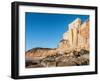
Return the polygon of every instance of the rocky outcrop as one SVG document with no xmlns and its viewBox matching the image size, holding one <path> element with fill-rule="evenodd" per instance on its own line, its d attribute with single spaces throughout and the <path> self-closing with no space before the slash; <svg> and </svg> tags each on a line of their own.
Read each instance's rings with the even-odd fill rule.
<svg viewBox="0 0 100 81">
<path fill-rule="evenodd" d="M 63 66 L 73 66 L 88 65 L 89 63 L 89 48 L 90 50 L 89 43 L 89 20 L 88 20 L 83 23 L 82 24 L 81 19 L 77 18 L 77 19 L 73 21 L 73 22 L 68 25 L 68 29 L 63 35 L 63 37 L 59 43 L 57 48 L 52 48 L 54 49 L 48 48 L 34 48 L 30 50 L 25 53 L 26 67 L 29 68 L 45 67 L 55 67 L 60 66 L 58 67 Z"/>
<path fill-rule="evenodd" d="M 61 48 L 59 50 L 67 49 L 71 51 L 72 50 L 80 51 L 82 49 L 90 51 L 89 50 L 89 20 L 88 20 L 81 24 L 81 21 L 78 17 L 76 20 L 69 24 L 69 28 L 68 31 L 66 31 L 63 35 L 63 39 L 61 39 L 65 41 L 61 41 L 59 44 L 59 47 L 57 48 Z"/>
<path fill-rule="evenodd" d="M 26 62 L 26 67 L 29 68 L 35 68 L 39 67 L 37 68 L 42 67 L 56 67 L 69 66 L 73 66 L 88 65 L 89 63 L 89 52 L 85 50 L 81 50 L 80 52 L 74 51 L 67 54 L 67 53 L 62 54 L 64 55 L 60 54 L 57 54 L 50 56 L 45 57 L 41 59 L 37 59 L 33 60 L 35 59 L 29 61 L 28 59 Z"/>
</svg>

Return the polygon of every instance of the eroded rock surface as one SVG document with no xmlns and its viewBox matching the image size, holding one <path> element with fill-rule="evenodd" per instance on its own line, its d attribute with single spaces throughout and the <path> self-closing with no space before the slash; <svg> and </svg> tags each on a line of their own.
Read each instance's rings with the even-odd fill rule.
<svg viewBox="0 0 100 81">
<path fill-rule="evenodd" d="M 66 53 L 62 55 L 61 54 L 51 55 L 53 56 L 48 56 L 44 58 L 39 60 L 39 59 L 36 61 L 32 60 L 34 61 L 30 60 L 32 61 L 26 61 L 26 67 L 30 68 L 43 67 L 54 67 L 69 66 L 76 66 L 85 65 L 89 65 L 89 52 L 86 52 L 86 50 L 82 50 L 82 51 L 76 53 L 75 51 L 71 52 L 72 53 L 66 54 Z M 84 51 L 84 55 L 83 53 Z"/>
</svg>

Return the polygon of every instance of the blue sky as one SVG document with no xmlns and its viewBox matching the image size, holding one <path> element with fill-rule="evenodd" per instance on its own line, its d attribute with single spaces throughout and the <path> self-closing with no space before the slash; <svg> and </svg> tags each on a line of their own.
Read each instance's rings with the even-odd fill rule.
<svg viewBox="0 0 100 81">
<path fill-rule="evenodd" d="M 70 23 L 77 18 L 79 18 L 83 21 L 82 22 L 86 21 L 89 17 L 88 15 L 79 15 L 63 14 L 58 14 L 42 13 L 38 13 L 26 12 L 25 15 L 25 37 L 26 35 L 25 39 L 26 51 L 33 48 L 37 47 L 50 48 L 56 48 L 59 42 L 62 38 L 64 32 L 67 31 L 68 27 L 69 22 Z"/>
</svg>

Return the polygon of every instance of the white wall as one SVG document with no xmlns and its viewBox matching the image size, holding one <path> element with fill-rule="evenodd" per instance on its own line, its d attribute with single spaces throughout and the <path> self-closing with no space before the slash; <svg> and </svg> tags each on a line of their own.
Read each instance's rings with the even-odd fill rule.
<svg viewBox="0 0 100 81">
<path fill-rule="evenodd" d="M 10 61 L 11 57 L 11 5 L 10 5 L 12 1 L 15 1 L 13 0 L 1 0 L 0 3 L 0 81 L 12 81 L 14 80 L 10 78 L 10 68 L 11 68 L 10 66 L 11 62 L 10 64 L 11 60 Z M 99 74 L 97 75 L 89 75 L 73 76 L 59 77 L 47 78 L 43 78 L 35 79 L 33 80 L 42 81 L 48 81 L 46 80 L 50 81 L 52 80 L 53 81 L 76 81 L 74 80 L 79 81 L 99 81 L 100 79 L 100 72 Z M 67 4 L 82 5 L 98 6 L 99 8 L 98 11 L 99 9 L 100 10 L 100 6 L 99 6 L 100 4 L 100 0 L 20 0 L 23 1 L 38 2 L 53 3 Z M 26 81 L 31 81 L 34 79 L 26 79 Z M 98 54 L 99 60 L 100 63 L 100 54 L 99 56 L 100 50 Z M 98 26 L 98 30 L 100 30 L 100 23 Z M 98 17 L 98 23 L 100 19 L 100 15 L 99 15 L 99 16 Z M 100 69 L 100 64 L 99 63 L 99 67 Z M 99 40 L 100 42 L 100 38 L 98 38 Z M 100 11 L 99 10 L 99 13 L 100 14 Z M 97 33 L 100 34 L 100 32 Z M 98 45 L 99 45 L 100 45 L 99 42 Z M 99 48 L 100 46 L 98 46 Z M 99 73 L 100 71 L 99 69 Z"/>
</svg>

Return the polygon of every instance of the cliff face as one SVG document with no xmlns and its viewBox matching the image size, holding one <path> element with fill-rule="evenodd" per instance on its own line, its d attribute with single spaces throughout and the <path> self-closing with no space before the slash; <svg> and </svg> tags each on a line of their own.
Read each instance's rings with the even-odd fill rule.
<svg viewBox="0 0 100 81">
<path fill-rule="evenodd" d="M 73 22 L 68 25 L 68 29 L 63 35 L 63 37 L 59 43 L 57 48 L 52 49 L 48 48 L 34 48 L 30 50 L 25 53 L 26 67 L 33 67 L 31 68 L 38 67 L 43 67 L 58 66 L 67 66 L 82 65 L 88 65 L 89 63 L 89 48 L 90 50 L 89 43 L 89 20 L 88 20 L 83 23 L 81 21 L 78 17 L 77 19 L 73 21 Z"/>
<path fill-rule="evenodd" d="M 90 51 L 89 50 L 89 21 L 85 21 L 82 25 L 81 22 L 81 21 L 78 17 L 76 20 L 69 24 L 69 28 L 68 31 L 66 31 L 63 35 L 63 39 L 61 39 L 65 41 L 60 41 L 58 49 L 61 50 L 65 50 L 63 49 L 67 50 L 65 49 L 72 51 L 72 50 L 79 51 L 82 49 Z"/>
</svg>

